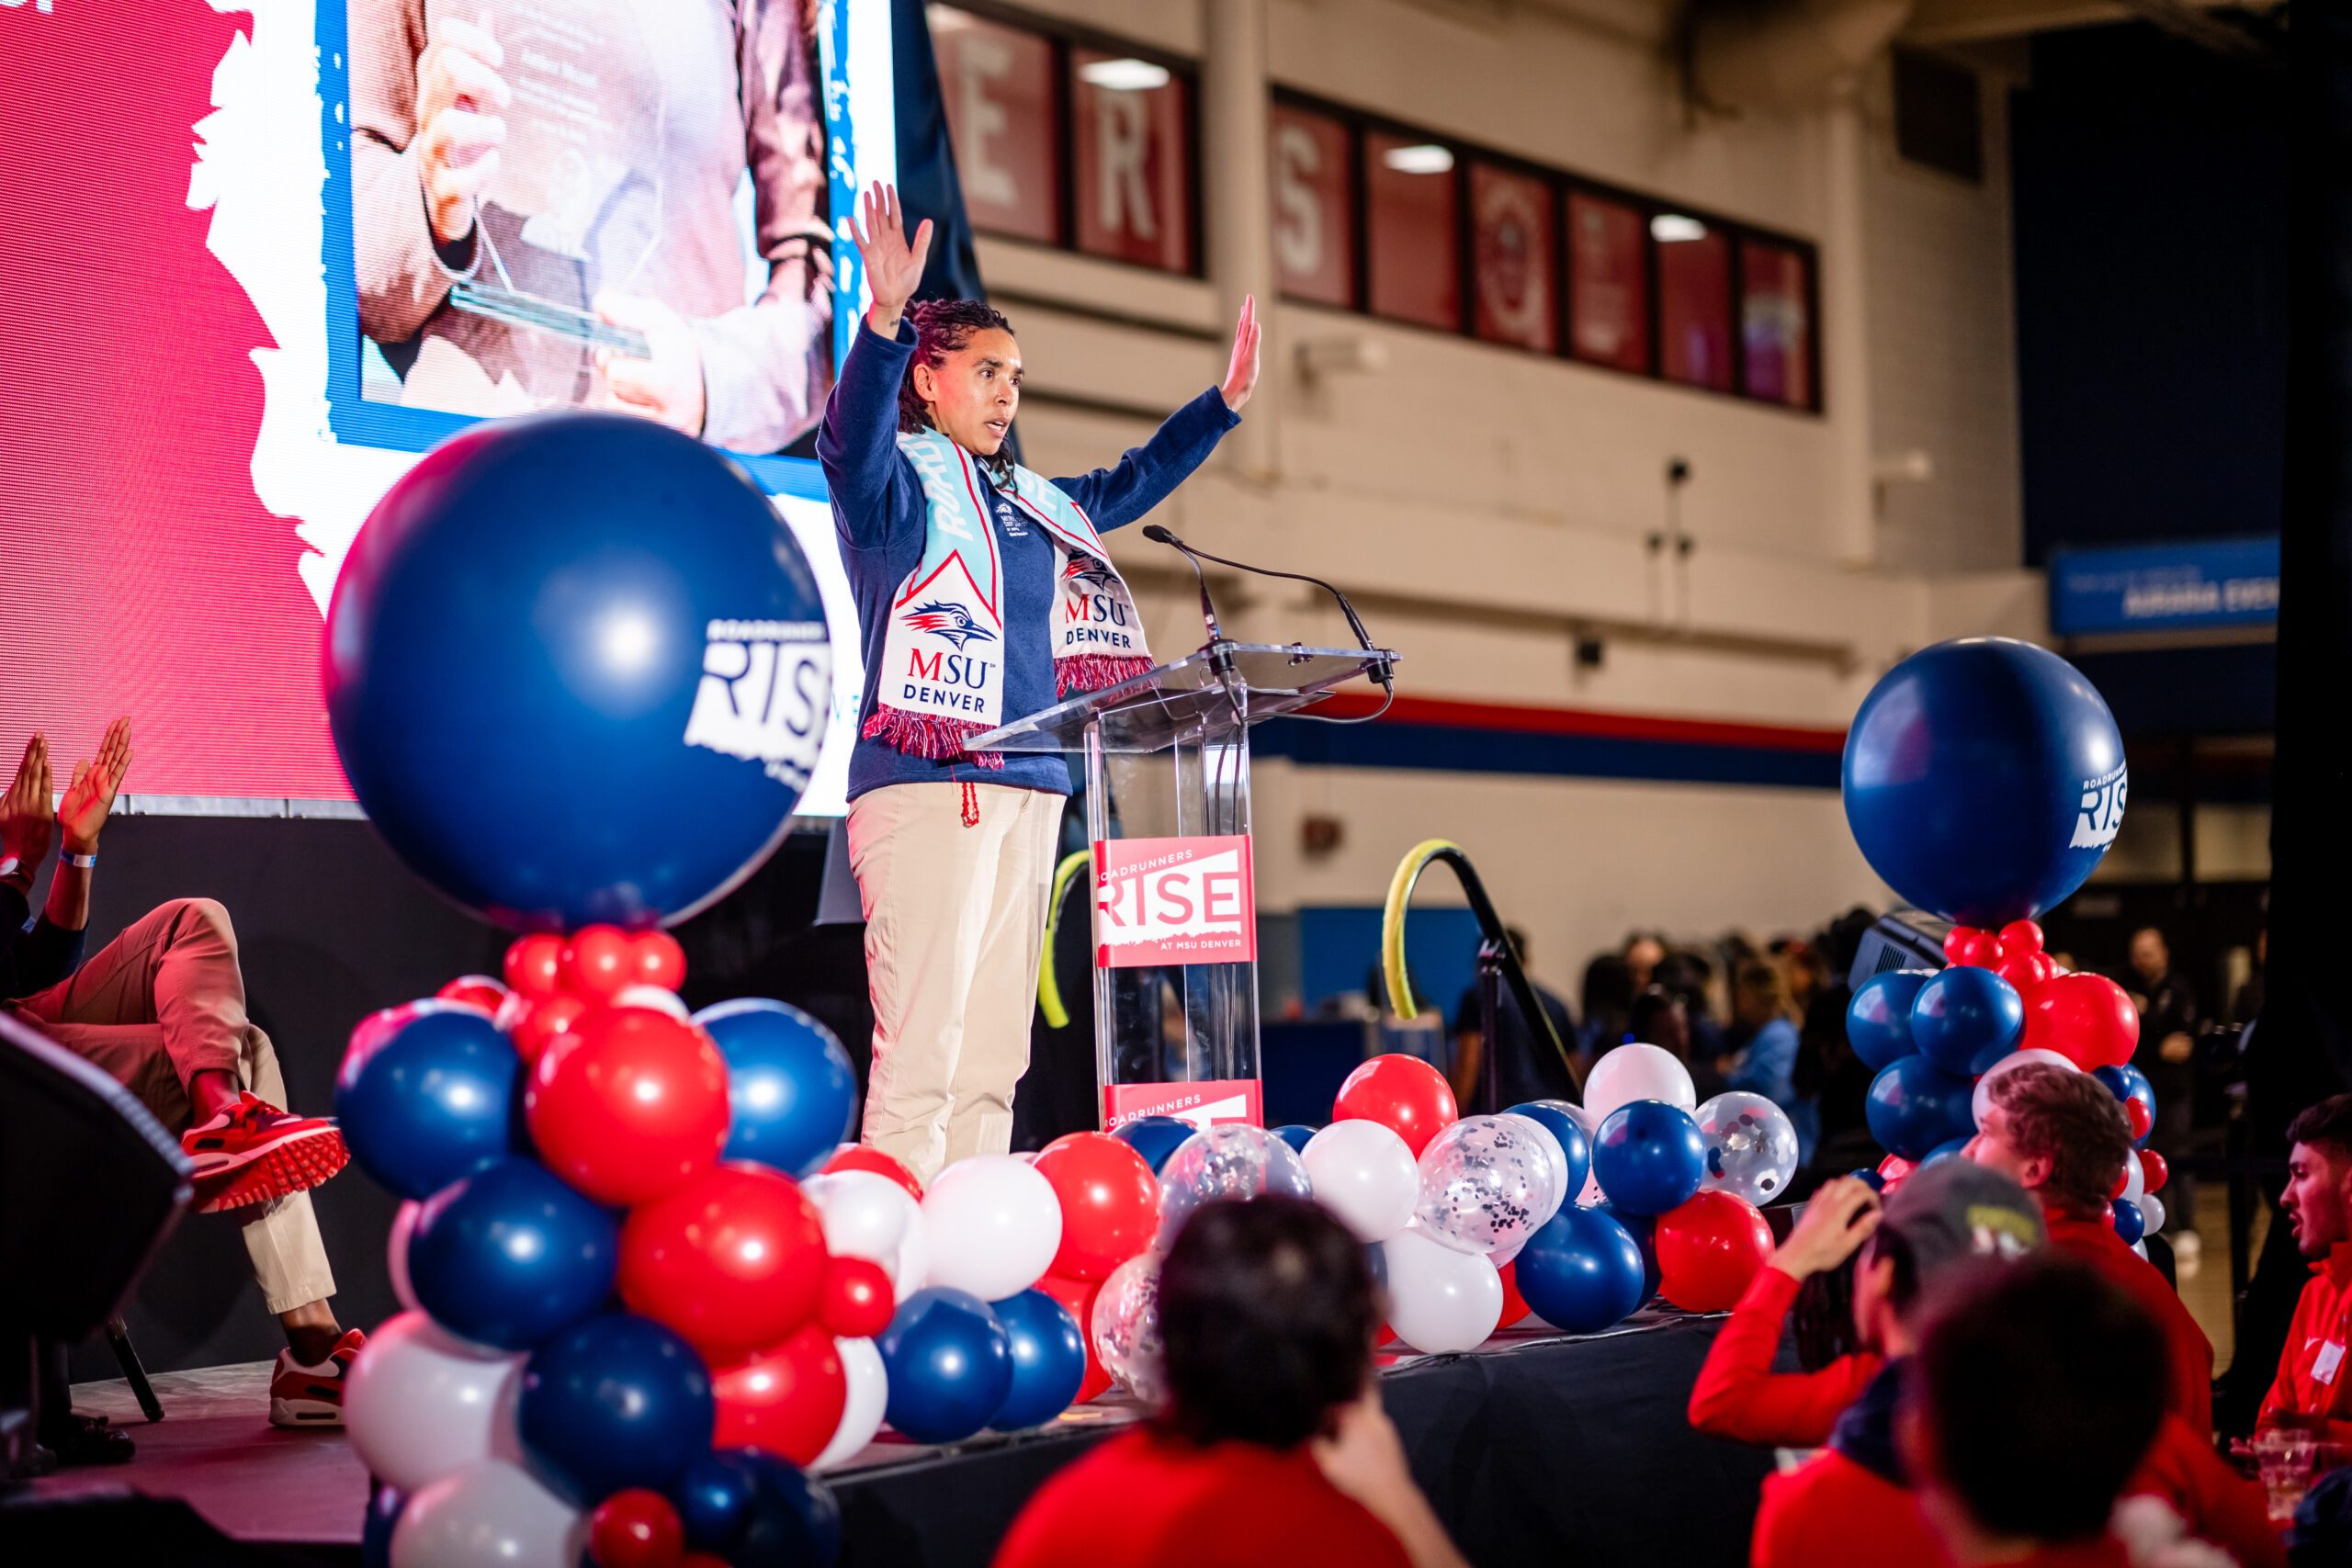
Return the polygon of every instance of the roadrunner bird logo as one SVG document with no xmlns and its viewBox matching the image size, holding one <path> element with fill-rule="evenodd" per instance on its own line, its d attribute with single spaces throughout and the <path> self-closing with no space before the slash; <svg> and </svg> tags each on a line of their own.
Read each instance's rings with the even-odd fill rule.
<svg viewBox="0 0 2352 1568">
<path fill-rule="evenodd" d="M 1065 581 L 1092 591 L 1102 591 L 1109 587 L 1114 579 L 1109 567 L 1082 553 L 1072 552 L 1064 569 Z"/>
<path fill-rule="evenodd" d="M 965 607 L 942 600 L 934 600 L 917 606 L 903 617 L 904 623 L 912 629 L 935 635 L 947 641 L 960 653 L 970 640 L 995 640 L 995 634 L 977 624 Z"/>
</svg>

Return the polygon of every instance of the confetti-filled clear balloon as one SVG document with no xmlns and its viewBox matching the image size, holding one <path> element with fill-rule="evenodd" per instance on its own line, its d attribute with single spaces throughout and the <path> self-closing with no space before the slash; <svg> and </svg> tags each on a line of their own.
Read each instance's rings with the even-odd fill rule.
<svg viewBox="0 0 2352 1568">
<path fill-rule="evenodd" d="M 1799 1163 L 1799 1139 L 1789 1115 L 1767 1097 L 1747 1091 L 1730 1091 L 1715 1096 L 1698 1108 L 1695 1117 L 1706 1151 L 1701 1190 L 1723 1190 L 1759 1207 L 1781 1201 Z"/>
<path fill-rule="evenodd" d="M 1162 1397 L 1162 1345 L 1158 1309 L 1159 1254 L 1148 1251 L 1121 1264 L 1102 1284 L 1092 1309 L 1090 1335 L 1097 1360 L 1121 1388 L 1147 1404 L 1157 1404 Z"/>
<path fill-rule="evenodd" d="M 1521 1116 L 1507 1115 L 1466 1117 L 1440 1131 L 1419 1156 L 1420 1193 L 1415 1214 L 1415 1227 L 1456 1251 L 1487 1255 L 1505 1247 L 1514 1250 L 1557 1209 L 1555 1161 L 1541 1129 Z"/>
<path fill-rule="evenodd" d="M 1164 1248 L 1171 1244 L 1185 1219 L 1203 1203 L 1221 1199 L 1246 1199 L 1270 1194 L 1311 1198 L 1313 1187 L 1299 1156 L 1285 1140 L 1261 1128 L 1237 1123 L 1211 1127 L 1196 1134 L 1177 1147 L 1159 1171 L 1163 1198 L 1159 1246 Z"/>
</svg>

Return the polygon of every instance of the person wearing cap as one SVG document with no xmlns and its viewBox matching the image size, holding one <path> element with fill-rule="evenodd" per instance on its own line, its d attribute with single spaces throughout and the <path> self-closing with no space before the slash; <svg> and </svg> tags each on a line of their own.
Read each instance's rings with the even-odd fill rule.
<svg viewBox="0 0 2352 1568">
<path fill-rule="evenodd" d="M 2073 1069 L 2034 1062 L 1993 1077 L 1978 1133 L 1962 1152 L 1965 1158 L 2011 1177 L 2039 1200 L 2052 1247 L 2082 1260 L 2132 1297 L 2154 1318 L 2165 1335 L 2167 1407 L 2200 1434 L 2212 1431 L 2212 1347 L 2169 1282 L 2114 1230 L 2111 1205 L 2134 1149 L 2120 1102 L 2094 1077 Z"/>
<path fill-rule="evenodd" d="M 1750 1552 L 1755 1568 L 1815 1568 L 1941 1561 L 1935 1534 L 1918 1508 L 1896 1433 L 1896 1413 L 1904 1389 L 1903 1361 L 1917 1348 L 1923 1303 L 1932 1291 L 1965 1284 L 1968 1272 L 2025 1257 L 2043 1245 L 2046 1234 L 2041 1207 L 2018 1181 L 1993 1168 L 1949 1157 L 1913 1173 L 1882 1206 L 1826 1190 L 1814 1202 L 1832 1198 L 1818 1235 L 1864 1235 L 1853 1273 L 1854 1326 L 1863 1349 L 1838 1376 L 1851 1377 L 1875 1359 L 1875 1369 L 1828 1429 L 1826 1447 L 1796 1470 L 1766 1480 Z M 2261 1491 L 2229 1471 L 2198 1433 L 2168 1415 L 2153 1447 L 2126 1464 L 2132 1477 L 2125 1491 L 2163 1501 L 2192 1534 L 2224 1547 L 2246 1568 L 2265 1568 L 2285 1561 L 2277 1537 L 2268 1529 Z M 1769 1392 L 1750 1402 L 1792 1429 L 1814 1416 L 1794 1399 L 1772 1412 Z M 1815 1396 L 1833 1385 L 1817 1372 L 1809 1389 Z"/>
</svg>

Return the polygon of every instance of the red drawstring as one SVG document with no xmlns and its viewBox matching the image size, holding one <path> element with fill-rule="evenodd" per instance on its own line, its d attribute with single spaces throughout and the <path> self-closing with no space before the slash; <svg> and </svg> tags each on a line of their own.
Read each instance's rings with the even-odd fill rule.
<svg viewBox="0 0 2352 1568">
<path fill-rule="evenodd" d="M 961 818 L 963 825 L 968 828 L 978 826 L 979 821 L 979 807 L 976 784 L 965 781 L 961 785 Z"/>
</svg>

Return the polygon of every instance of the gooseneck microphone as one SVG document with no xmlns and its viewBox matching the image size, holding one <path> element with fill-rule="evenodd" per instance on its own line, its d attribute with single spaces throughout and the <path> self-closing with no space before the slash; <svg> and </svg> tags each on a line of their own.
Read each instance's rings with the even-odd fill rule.
<svg viewBox="0 0 2352 1568">
<path fill-rule="evenodd" d="M 1147 525 L 1142 530 L 1144 536 L 1152 541 L 1171 547 L 1184 555 L 1195 572 L 1204 620 L 1208 635 L 1212 667 L 1223 674 L 1232 670 L 1232 656 L 1218 622 L 1200 557 L 1163 525 Z"/>
<path fill-rule="evenodd" d="M 1343 592 L 1327 581 L 1306 574 L 1257 567 L 1197 550 L 1187 545 L 1163 526 L 1152 524 L 1141 530 L 1146 537 L 1178 549 L 1191 560 L 1198 576 L 1203 559 L 1257 575 L 1303 581 L 1325 590 L 1335 600 L 1361 647 L 1367 652 L 1379 653 L 1363 623 Z M 1394 668 L 1383 658 L 1374 661 L 1370 673 L 1393 696 Z M 1204 577 L 1201 578 L 1204 613 L 1209 605 Z M 1213 638 L 1217 635 L 1213 612 L 1208 615 Z"/>
</svg>

